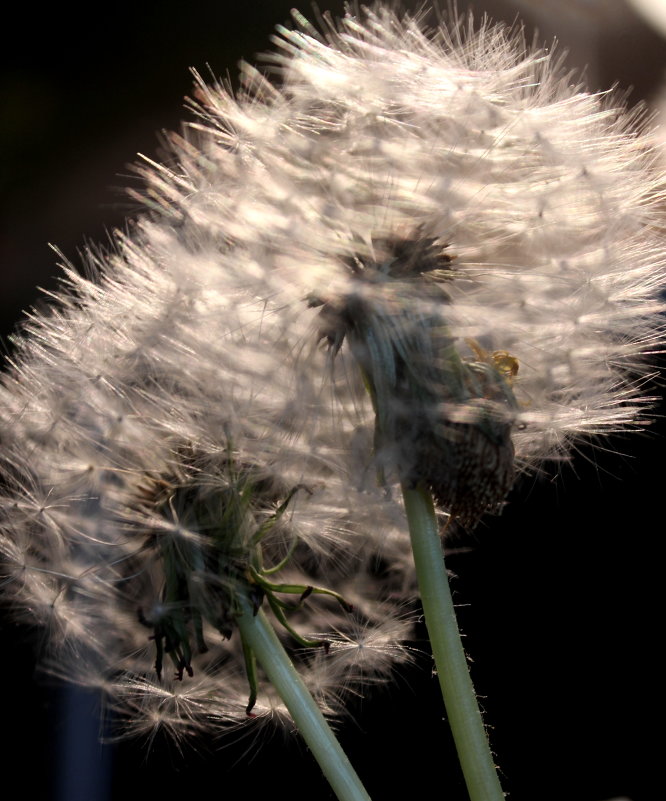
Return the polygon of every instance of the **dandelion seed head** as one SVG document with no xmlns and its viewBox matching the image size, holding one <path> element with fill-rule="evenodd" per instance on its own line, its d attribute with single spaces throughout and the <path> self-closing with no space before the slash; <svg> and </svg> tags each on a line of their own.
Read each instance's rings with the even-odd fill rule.
<svg viewBox="0 0 666 801">
<path fill-rule="evenodd" d="M 46 628 L 48 668 L 57 675 L 103 692 L 123 734 L 153 738 L 160 732 L 180 740 L 205 731 L 217 733 L 243 726 L 293 725 L 283 704 L 262 687 L 251 720 L 246 712 L 249 691 L 243 651 L 235 623 L 238 586 L 254 586 L 251 570 L 288 563 L 289 573 L 277 573 L 277 580 L 306 588 L 338 561 L 336 554 L 352 538 L 349 509 L 328 484 L 342 481 L 336 466 L 314 453 L 308 458 L 285 413 L 293 393 L 292 378 L 274 373 L 290 354 L 294 338 L 281 336 L 285 324 L 259 299 L 227 298 L 224 278 L 208 263 L 185 270 L 165 259 L 159 227 L 147 225 L 158 245 L 119 238 L 116 252 L 98 261 L 96 282 L 73 276 L 52 315 L 31 318 L 2 386 L 2 536 L 0 540 L 3 591 L 21 619 Z M 294 624 L 305 638 L 313 628 L 309 600 Z M 348 565 L 351 574 L 365 571 L 366 557 L 360 554 Z M 328 610 L 331 619 L 346 615 L 338 605 Z M 337 670 L 338 683 L 354 685 Z"/>
<path fill-rule="evenodd" d="M 642 411 L 649 402 L 642 378 L 650 373 L 648 354 L 662 343 L 663 246 L 659 239 L 663 182 L 656 160 L 653 137 L 642 111 L 627 111 L 609 94 L 590 94 L 565 71 L 553 50 L 529 50 L 519 35 L 488 25 L 476 29 L 464 18 L 427 34 L 418 19 L 397 15 L 380 5 L 345 17 L 319 35 L 296 14 L 296 30 L 280 29 L 269 62 L 279 72 L 279 88 L 272 87 L 253 68 L 243 68 L 244 87 L 236 98 L 220 87 L 199 87 L 203 148 L 234 186 L 226 201 L 233 211 L 222 226 L 218 212 L 199 222 L 231 241 L 240 280 L 293 309 L 295 327 L 304 319 L 303 297 L 308 299 L 317 335 L 336 356 L 341 381 L 331 383 L 338 404 L 352 368 L 341 365 L 347 350 L 370 384 L 376 408 L 358 392 L 352 398 L 361 419 L 379 418 L 378 465 L 395 480 L 429 483 L 442 507 L 470 526 L 485 512 L 499 509 L 516 473 L 536 468 L 546 459 L 562 460 L 576 438 L 618 431 L 645 421 Z M 505 352 L 516 369 L 508 376 L 494 356 Z M 405 423 L 415 403 L 428 425 Z M 419 378 L 403 376 L 414 362 L 426 364 Z M 251 255 L 252 269 L 246 270 L 242 252 Z"/>
<path fill-rule="evenodd" d="M 104 691 L 126 730 L 152 737 L 160 730 L 180 736 L 247 723 L 247 678 L 235 625 L 237 589 L 250 587 L 259 606 L 274 567 L 284 587 L 329 584 L 358 611 L 353 624 L 333 596 L 294 600 L 293 628 L 314 643 L 327 637 L 330 651 L 299 660 L 299 667 L 328 714 L 337 715 L 346 694 L 381 679 L 409 657 L 403 604 L 415 591 L 403 516 L 393 485 L 428 485 L 442 513 L 471 528 L 483 514 L 500 510 L 517 473 L 565 456 L 576 438 L 627 429 L 645 418 L 649 356 L 663 341 L 664 248 L 660 241 L 663 184 L 642 116 L 573 83 L 550 50 L 530 50 L 508 29 L 457 20 L 428 33 L 420 20 L 377 6 L 326 23 L 319 34 L 297 14 L 295 30 L 279 29 L 268 64 L 277 81 L 244 64 L 238 93 L 196 79 L 196 121 L 172 138 L 170 166 L 143 162 L 145 214 L 106 251 L 89 250 L 86 279 L 69 266 L 50 313 L 29 315 L 0 388 L 2 589 L 23 617 L 46 625 L 61 674 Z M 262 684 L 254 711 L 258 723 L 289 720 L 282 704 Z"/>
</svg>

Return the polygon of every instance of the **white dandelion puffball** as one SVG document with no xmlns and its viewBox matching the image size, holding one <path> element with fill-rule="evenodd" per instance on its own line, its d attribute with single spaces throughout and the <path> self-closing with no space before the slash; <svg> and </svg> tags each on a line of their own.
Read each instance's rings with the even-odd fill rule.
<svg viewBox="0 0 666 801">
<path fill-rule="evenodd" d="M 200 122 L 187 140 L 174 141 L 178 169 L 149 170 L 150 195 L 190 239 L 222 261 L 233 283 L 293 317 L 292 329 L 303 325 L 307 297 L 316 339 L 328 344 L 333 363 L 332 389 L 343 410 L 335 422 L 348 441 L 376 416 L 375 459 L 381 473 L 411 484 L 426 482 L 443 508 L 472 525 L 484 511 L 499 508 L 516 470 L 529 470 L 548 458 L 564 458 L 576 438 L 626 429 L 642 420 L 650 354 L 663 340 L 661 289 L 664 281 L 663 186 L 652 139 L 640 114 L 615 107 L 611 96 L 586 93 L 547 50 L 529 52 L 521 39 L 500 26 L 475 29 L 469 19 L 426 33 L 418 21 L 379 7 L 346 17 L 320 34 L 296 13 L 297 31 L 279 30 L 276 53 L 266 58 L 279 74 L 279 88 L 247 64 L 242 69 L 243 89 L 236 98 L 221 87 L 198 87 Z M 349 354 L 361 369 L 365 385 L 350 394 Z"/>
<path fill-rule="evenodd" d="M 429 33 L 418 19 L 377 6 L 317 31 L 297 13 L 295 30 L 280 29 L 269 62 L 276 82 L 245 64 L 239 93 L 197 82 L 197 121 L 172 138 L 169 165 L 145 164 L 145 209 L 128 236 L 117 234 L 113 253 L 89 253 L 90 280 L 70 270 L 51 311 L 28 320 L 0 389 L 1 555 L 5 594 L 28 619 L 49 627 L 52 659 L 69 678 L 102 688 L 133 731 L 185 733 L 246 720 L 248 703 L 243 651 L 234 632 L 239 586 L 260 606 L 270 592 L 269 569 L 282 567 L 274 582 L 303 589 L 295 595 L 291 625 L 301 638 L 299 669 L 327 713 L 338 713 L 346 689 L 385 677 L 393 663 L 407 659 L 403 601 L 414 589 L 402 510 L 389 496 L 392 482 L 431 487 L 440 508 L 471 527 L 485 512 L 500 508 L 517 472 L 563 456 L 577 437 L 626 429 L 642 419 L 650 354 L 663 339 L 662 181 L 653 169 L 652 142 L 639 117 L 572 83 L 549 51 L 530 51 L 507 29 L 458 20 Z M 262 684 L 252 715 L 286 717 L 286 712 Z M 313 584 L 341 594 L 310 595 Z"/>
</svg>

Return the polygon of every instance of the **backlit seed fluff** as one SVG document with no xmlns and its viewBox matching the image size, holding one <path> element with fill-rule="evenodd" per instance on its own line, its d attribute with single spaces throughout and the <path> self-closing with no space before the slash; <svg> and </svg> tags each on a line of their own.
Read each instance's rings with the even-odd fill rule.
<svg viewBox="0 0 666 801">
<path fill-rule="evenodd" d="M 378 7 L 348 14 L 319 33 L 296 13 L 296 30 L 279 29 L 270 63 L 276 82 L 244 64 L 239 93 L 197 82 L 197 121 L 172 139 L 168 166 L 145 164 L 145 210 L 129 236 L 118 235 L 113 252 L 88 255 L 97 277 L 87 281 L 71 270 L 52 312 L 30 318 L 0 387 L 1 488 L 0 547 L 4 591 L 26 618 L 49 627 L 55 669 L 73 680 L 103 688 L 131 731 L 186 733 L 246 719 L 247 685 L 238 637 L 233 634 L 236 590 L 258 587 L 256 543 L 267 568 L 287 560 L 279 581 L 295 585 L 317 584 L 342 594 L 353 614 L 327 595 L 311 597 L 293 613 L 293 628 L 309 640 L 298 665 L 326 712 L 337 713 L 345 689 L 382 677 L 408 653 L 400 644 L 410 635 L 401 604 L 414 587 L 402 512 L 378 486 L 427 484 L 441 508 L 471 527 L 485 512 L 499 509 L 517 473 L 564 454 L 575 437 L 627 428 L 640 420 L 650 353 L 662 343 L 663 186 L 641 117 L 573 84 L 548 51 L 530 51 L 507 29 L 457 21 L 428 33 L 419 20 Z M 286 714 L 264 685 L 252 713 L 268 718 Z M 326 637 L 330 653 L 307 650 Z"/>
<path fill-rule="evenodd" d="M 412 628 L 401 596 L 379 582 L 373 538 L 356 531 L 341 483 L 341 461 L 308 454 L 284 424 L 292 386 L 273 373 L 289 352 L 290 338 L 267 318 L 245 330 L 241 318 L 252 304 L 229 311 L 224 277 L 209 262 L 189 266 L 173 240 L 172 263 L 159 258 L 149 237 L 118 243 L 118 253 L 101 264 L 97 283 L 74 277 L 53 314 L 30 321 L 1 387 L 0 571 L 4 595 L 21 619 L 44 626 L 49 633 L 48 666 L 60 677 L 102 690 L 124 732 L 152 737 L 160 730 L 180 737 L 203 731 L 214 734 L 241 723 L 291 722 L 282 703 L 261 680 L 257 699 L 252 699 L 237 622 L 239 593 L 248 593 L 258 607 L 271 595 L 262 573 L 284 561 L 283 569 L 265 579 L 297 589 L 272 594 L 295 609 L 284 612 L 300 640 L 278 624 L 285 643 L 327 714 L 341 714 L 346 691 L 387 678 L 391 665 L 410 658 L 403 644 Z M 405 554 L 392 520 L 384 518 L 394 552 Z M 316 591 L 300 604 L 313 586 L 341 593 L 342 602 Z M 326 643 L 327 659 L 308 655 L 317 643 Z M 257 369 L 267 360 L 271 370 L 259 380 Z M 339 657 L 343 642 L 348 655 L 357 647 L 356 659 Z M 254 359 L 251 375 L 242 365 Z"/>
<path fill-rule="evenodd" d="M 648 402 L 644 378 L 652 372 L 648 355 L 662 345 L 664 328 L 660 293 L 664 285 L 663 178 L 645 116 L 617 105 L 612 95 L 587 93 L 548 50 L 529 50 L 515 32 L 462 19 L 428 32 L 420 21 L 377 6 L 348 14 L 320 33 L 296 13 L 296 30 L 279 29 L 275 53 L 265 58 L 279 76 L 275 85 L 249 65 L 242 66 L 242 90 L 234 96 L 220 86 L 197 88 L 201 122 L 174 146 L 178 167 L 149 169 L 150 196 L 182 237 L 222 263 L 233 284 L 261 298 L 301 326 L 309 318 L 313 330 L 309 341 L 326 345 L 332 366 L 324 382 L 341 412 L 334 422 L 347 446 L 362 425 L 375 425 L 375 465 L 386 481 L 429 484 L 442 508 L 472 526 L 484 512 L 499 509 L 517 471 L 530 470 L 548 458 L 564 458 L 576 438 L 627 429 L 641 421 Z M 359 371 L 365 379 L 360 387 L 350 387 Z"/>
</svg>

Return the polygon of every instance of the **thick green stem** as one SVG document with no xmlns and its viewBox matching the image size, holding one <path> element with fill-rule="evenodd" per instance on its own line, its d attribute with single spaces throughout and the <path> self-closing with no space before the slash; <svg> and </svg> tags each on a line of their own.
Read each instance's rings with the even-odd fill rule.
<svg viewBox="0 0 666 801">
<path fill-rule="evenodd" d="M 452 601 L 435 512 L 430 494 L 425 488 L 409 489 L 402 486 L 422 604 L 427 628 L 448 718 L 471 801 L 503 801 L 504 797 L 501 787 L 471 680 Z"/>
<path fill-rule="evenodd" d="M 370 801 L 370 798 L 332 731 L 292 663 L 261 608 L 255 615 L 249 602 L 242 599 L 242 614 L 236 619 L 244 641 L 253 650 L 262 667 L 291 714 L 300 732 L 320 766 L 326 778 L 340 801 Z"/>
</svg>

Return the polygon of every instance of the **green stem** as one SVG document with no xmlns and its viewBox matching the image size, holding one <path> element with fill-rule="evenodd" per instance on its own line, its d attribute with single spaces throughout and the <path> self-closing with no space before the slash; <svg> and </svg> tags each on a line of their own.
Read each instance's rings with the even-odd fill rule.
<svg viewBox="0 0 666 801">
<path fill-rule="evenodd" d="M 242 613 L 236 620 L 244 640 L 253 651 L 262 667 L 291 714 L 300 732 L 320 766 L 326 778 L 340 801 L 370 801 L 370 798 L 329 726 L 285 651 L 267 618 L 261 608 L 254 616 L 251 604 L 245 599 L 241 599 Z"/>
<path fill-rule="evenodd" d="M 424 488 L 410 489 L 402 486 L 423 610 L 448 718 L 471 801 L 505 801 L 469 673 L 467 661 L 462 645 L 446 571 L 435 511 L 430 493 Z"/>
</svg>

